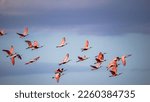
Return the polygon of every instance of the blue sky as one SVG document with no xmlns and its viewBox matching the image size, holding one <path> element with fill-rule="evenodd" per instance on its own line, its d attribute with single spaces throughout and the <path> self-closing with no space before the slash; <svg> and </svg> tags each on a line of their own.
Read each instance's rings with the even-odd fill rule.
<svg viewBox="0 0 150 102">
<path fill-rule="evenodd" d="M 45 0 L 43 1 L 39 0 L 35 1 L 27 0 L 0 0 L 0 28 L 4 28 L 8 33 L 6 36 L 0 37 L 0 49 L 9 49 L 11 45 L 15 45 L 15 51 L 22 54 L 23 60 L 16 60 L 16 66 L 11 66 L 10 59 L 5 57 L 6 56 L 1 50 L 0 59 L 0 77 L 1 75 L 0 82 L 2 84 L 56 84 L 56 82 L 49 77 L 53 76 L 53 71 L 58 67 L 58 63 L 62 60 L 66 53 L 69 53 L 70 55 L 71 62 L 67 64 L 62 66 L 68 70 L 61 80 L 60 84 L 150 84 L 149 75 L 150 71 L 149 66 L 150 68 L 149 60 L 150 56 L 149 52 L 150 52 L 149 42 L 150 36 L 150 19 L 149 21 L 150 13 L 150 8 L 148 4 L 150 3 L 148 0 L 128 0 L 124 1 L 116 0 L 63 0 L 59 1 L 53 0 Z M 127 67 L 119 66 L 119 71 L 124 73 L 116 79 L 109 79 L 108 77 L 110 73 L 104 69 L 108 64 L 114 57 L 123 55 L 124 54 L 132 54 L 133 56 L 127 59 Z M 109 53 L 106 56 L 107 61 L 102 65 L 102 69 L 91 73 L 89 65 L 94 63 L 94 57 L 100 51 Z M 23 41 L 27 39 L 33 41 L 38 40 L 40 45 L 43 45 L 44 47 L 36 51 L 26 50 L 27 44 Z M 25 39 L 21 39 L 17 36 L 16 32 L 22 32 L 24 27 L 29 27 L 29 35 Z M 80 49 L 83 47 L 86 39 L 90 40 L 90 44 L 93 48 L 86 52 L 82 53 Z M 84 62 L 76 64 L 77 56 L 79 55 L 86 55 L 91 58 Z M 31 65 L 25 66 L 24 63 L 33 58 L 40 55 L 41 56 L 40 60 L 35 63 Z M 59 44 L 62 37 L 66 37 L 68 45 L 60 49 L 55 48 Z M 77 80 L 80 78 L 80 74 L 82 76 L 81 80 Z M 41 81 L 37 80 L 36 77 L 40 78 Z M 70 81 L 74 78 L 74 82 Z"/>
</svg>

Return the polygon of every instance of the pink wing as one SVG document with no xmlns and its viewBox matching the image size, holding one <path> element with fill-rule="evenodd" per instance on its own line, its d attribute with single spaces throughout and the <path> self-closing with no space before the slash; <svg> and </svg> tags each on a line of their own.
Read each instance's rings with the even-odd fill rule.
<svg viewBox="0 0 150 102">
<path fill-rule="evenodd" d="M 36 41 L 34 41 L 33 46 L 39 47 L 38 46 L 38 42 Z"/>
<path fill-rule="evenodd" d="M 61 44 L 59 45 L 64 45 L 66 41 L 65 37 L 63 37 L 61 41 Z"/>
<path fill-rule="evenodd" d="M 125 56 L 122 56 L 121 60 L 123 65 L 126 66 L 126 61 Z"/>
<path fill-rule="evenodd" d="M 28 27 L 25 27 L 24 30 L 23 34 L 26 35 L 28 34 Z"/>
<path fill-rule="evenodd" d="M 116 76 L 117 74 L 117 68 L 118 67 L 114 66 L 111 68 L 111 72 L 112 76 Z"/>
<path fill-rule="evenodd" d="M 12 57 L 11 60 L 11 61 L 14 66 L 15 62 L 15 57 Z"/>
<path fill-rule="evenodd" d="M 55 74 L 55 78 L 58 83 L 61 75 L 60 74 L 60 73 L 56 73 L 58 74 Z"/>
<path fill-rule="evenodd" d="M 63 61 L 63 62 L 67 62 L 69 58 L 69 54 L 67 53 Z"/>
<path fill-rule="evenodd" d="M 13 54 L 14 50 L 14 48 L 11 44 L 10 53 Z"/>
<path fill-rule="evenodd" d="M 32 47 L 32 42 L 28 40 L 24 41 L 27 43 L 29 47 Z"/>
<path fill-rule="evenodd" d="M 97 69 L 98 68 L 100 67 L 101 63 L 102 62 L 96 64 Z"/>
<path fill-rule="evenodd" d="M 90 41 L 86 40 L 84 48 L 88 48 L 89 44 L 89 42 Z"/>
<path fill-rule="evenodd" d="M 100 52 L 98 56 L 99 61 L 100 60 L 103 60 L 104 59 L 104 55 Z"/>
</svg>

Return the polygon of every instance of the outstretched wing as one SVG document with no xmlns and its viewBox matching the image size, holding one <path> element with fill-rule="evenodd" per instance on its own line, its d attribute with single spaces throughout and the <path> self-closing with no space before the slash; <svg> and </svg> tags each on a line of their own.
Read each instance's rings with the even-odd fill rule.
<svg viewBox="0 0 150 102">
<path fill-rule="evenodd" d="M 25 27 L 24 30 L 23 35 L 27 35 L 28 33 L 28 27 Z"/>
<path fill-rule="evenodd" d="M 126 61 L 125 56 L 122 56 L 121 60 L 123 65 L 126 66 Z"/>
<path fill-rule="evenodd" d="M 41 57 L 39 56 L 35 58 L 32 60 L 36 61 Z"/>
<path fill-rule="evenodd" d="M 1 50 L 7 53 L 9 56 L 11 54 L 9 50 Z"/>
<path fill-rule="evenodd" d="M 101 62 L 97 63 L 96 62 L 96 67 L 99 68 L 101 64 Z"/>
<path fill-rule="evenodd" d="M 83 60 L 83 57 L 79 56 L 78 57 L 79 60 Z"/>
<path fill-rule="evenodd" d="M 86 40 L 84 48 L 88 48 L 89 44 L 89 42 L 90 41 Z"/>
<path fill-rule="evenodd" d="M 21 61 L 22 59 L 22 58 L 20 54 L 17 54 L 17 56 Z"/>
<path fill-rule="evenodd" d="M 14 66 L 15 62 L 15 57 L 12 57 L 11 60 L 11 61 Z"/>
<path fill-rule="evenodd" d="M 69 53 L 67 53 L 63 61 L 63 62 L 67 62 L 69 58 Z"/>
<path fill-rule="evenodd" d="M 27 46 L 32 47 L 32 42 L 28 40 L 25 40 L 25 42 L 29 45 Z"/>
<path fill-rule="evenodd" d="M 64 36 L 61 41 L 60 45 L 64 45 L 66 41 L 66 38 Z"/>
</svg>

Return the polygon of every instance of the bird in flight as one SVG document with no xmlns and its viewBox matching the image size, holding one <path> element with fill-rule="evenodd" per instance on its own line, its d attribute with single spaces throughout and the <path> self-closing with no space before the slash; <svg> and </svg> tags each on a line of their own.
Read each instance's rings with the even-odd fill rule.
<svg viewBox="0 0 150 102">
<path fill-rule="evenodd" d="M 4 30 L 0 30 L 0 36 L 6 35 L 7 33 L 6 34 Z"/>
<path fill-rule="evenodd" d="M 97 57 L 95 59 L 97 64 L 98 63 L 103 61 L 107 61 L 105 60 L 104 59 L 104 54 L 107 54 L 105 53 L 99 52 L 98 56 L 94 56 Z"/>
<path fill-rule="evenodd" d="M 66 44 L 67 46 L 66 39 L 67 38 L 63 37 L 59 45 L 57 46 L 56 47 L 56 48 L 60 48 L 65 46 Z"/>
<path fill-rule="evenodd" d="M 60 65 L 65 64 L 69 62 L 70 61 L 69 58 L 69 53 L 67 53 L 63 60 L 61 60 L 63 61 L 58 64 Z"/>
<path fill-rule="evenodd" d="M 89 47 L 89 42 L 90 41 L 86 40 L 84 48 L 81 48 L 81 50 L 82 52 L 90 49 L 91 48 L 93 47 Z"/>
<path fill-rule="evenodd" d="M 10 50 L 7 50 L 3 49 L 2 51 L 6 52 L 8 58 L 9 57 L 14 55 L 14 48 L 12 44 Z"/>
<path fill-rule="evenodd" d="M 15 58 L 20 58 L 18 59 L 22 60 L 22 58 L 20 54 L 15 54 L 11 56 L 11 59 L 12 65 L 15 65 Z"/>
<path fill-rule="evenodd" d="M 56 79 L 57 83 L 59 83 L 59 81 L 62 75 L 65 75 L 62 73 L 56 73 L 54 77 L 52 77 L 52 79 Z"/>
<path fill-rule="evenodd" d="M 25 27 L 23 33 L 18 33 L 17 31 L 17 34 L 21 37 L 19 38 L 23 38 L 27 36 L 28 34 L 28 27 Z"/>
<path fill-rule="evenodd" d="M 133 56 L 130 54 L 128 55 L 123 55 L 121 58 L 121 59 L 123 66 L 126 66 L 126 58 L 131 57 L 129 56 Z"/>
<path fill-rule="evenodd" d="M 116 62 L 120 61 L 120 58 L 119 57 L 115 57 L 109 64 L 107 68 L 110 72 L 111 74 L 112 75 L 108 77 L 114 77 L 120 75 L 122 74 L 120 72 L 119 74 L 117 73 L 118 69 L 118 65 L 121 65 Z"/>
<path fill-rule="evenodd" d="M 39 61 L 40 56 L 39 56 L 35 58 L 34 58 L 31 60 L 25 63 L 25 65 L 26 65 L 36 62 L 38 59 Z"/>
<path fill-rule="evenodd" d="M 33 50 L 38 49 L 43 47 L 44 46 L 39 46 L 38 42 L 36 41 L 33 42 L 33 45 L 31 41 L 27 40 L 24 41 L 28 44 L 28 47 L 25 49 L 30 49 L 31 48 Z"/>
<path fill-rule="evenodd" d="M 107 69 L 109 69 L 113 66 L 116 65 L 120 65 L 116 62 L 120 61 L 120 58 L 118 57 L 116 57 L 108 64 Z"/>
<path fill-rule="evenodd" d="M 84 56 L 78 56 L 78 60 L 75 62 L 79 62 L 89 59 L 89 56 L 88 58 L 85 54 Z"/>
</svg>

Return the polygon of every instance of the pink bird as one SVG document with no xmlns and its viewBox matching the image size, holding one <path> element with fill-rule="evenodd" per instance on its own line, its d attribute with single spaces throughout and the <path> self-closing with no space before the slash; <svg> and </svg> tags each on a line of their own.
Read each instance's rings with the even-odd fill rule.
<svg viewBox="0 0 150 102">
<path fill-rule="evenodd" d="M 89 57 L 88 57 L 84 55 L 85 56 L 78 56 L 78 61 L 75 62 L 79 62 L 89 59 Z"/>
<path fill-rule="evenodd" d="M 126 65 L 126 58 L 130 57 L 131 55 L 132 54 L 128 55 L 123 55 L 121 58 L 122 63 L 125 67 Z"/>
<path fill-rule="evenodd" d="M 0 36 L 6 35 L 7 33 L 6 34 L 4 30 L 0 30 Z"/>
<path fill-rule="evenodd" d="M 61 63 L 58 64 L 60 65 L 65 64 L 69 62 L 70 61 L 69 58 L 69 53 L 67 53 L 65 57 Z"/>
<path fill-rule="evenodd" d="M 38 59 L 39 61 L 40 56 L 39 56 L 35 58 L 24 64 L 26 64 L 26 65 L 36 62 Z"/>
<path fill-rule="evenodd" d="M 84 48 L 81 48 L 81 50 L 82 52 L 90 49 L 91 48 L 93 47 L 89 47 L 89 42 L 90 41 L 86 40 Z"/>
<path fill-rule="evenodd" d="M 51 78 L 56 79 L 57 83 L 59 83 L 59 81 L 62 75 L 65 75 L 62 73 L 56 73 L 54 77 Z"/>
<path fill-rule="evenodd" d="M 23 33 L 16 33 L 21 37 L 19 38 L 23 38 L 27 36 L 28 34 L 28 27 L 26 27 L 25 26 L 24 31 Z"/>
<path fill-rule="evenodd" d="M 89 65 L 93 68 L 90 70 L 96 70 L 100 68 L 102 63 L 103 62 L 100 62 L 96 63 L 96 65 Z"/>
<path fill-rule="evenodd" d="M 27 40 L 24 41 L 28 44 L 28 47 L 26 49 L 32 48 L 32 50 L 39 49 L 37 48 L 42 48 L 44 46 L 39 46 L 38 42 L 36 41 L 33 42 L 33 45 L 31 41 Z"/>
<path fill-rule="evenodd" d="M 7 57 L 13 56 L 14 54 L 14 48 L 12 44 L 10 50 L 5 50 L 5 49 L 1 51 L 3 51 L 7 53 Z"/>
<path fill-rule="evenodd" d="M 105 53 L 100 52 L 98 55 L 99 56 L 95 56 L 96 58 L 95 57 L 96 63 L 103 61 L 104 61 L 104 54 L 107 54 Z M 105 61 L 106 61 L 106 60 L 105 59 Z"/>
<path fill-rule="evenodd" d="M 63 37 L 60 43 L 61 44 L 55 47 L 58 48 L 65 46 L 66 44 L 67 46 L 66 40 L 66 39 L 67 38 Z"/>
<path fill-rule="evenodd" d="M 118 62 L 117 61 L 121 60 L 120 59 L 119 57 L 115 57 L 109 64 L 107 68 L 108 69 L 109 69 L 115 65 L 120 65 L 116 63 Z"/>
<path fill-rule="evenodd" d="M 21 55 L 17 54 L 15 54 L 11 56 L 11 61 L 13 66 L 15 63 L 15 59 L 16 57 L 20 59 L 21 61 L 22 59 Z"/>
<path fill-rule="evenodd" d="M 110 73 L 113 75 L 109 77 L 113 77 L 117 76 L 117 69 L 118 71 L 117 65 L 113 65 L 110 69 Z"/>
</svg>

